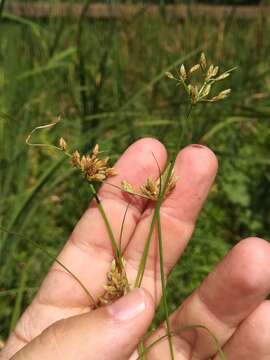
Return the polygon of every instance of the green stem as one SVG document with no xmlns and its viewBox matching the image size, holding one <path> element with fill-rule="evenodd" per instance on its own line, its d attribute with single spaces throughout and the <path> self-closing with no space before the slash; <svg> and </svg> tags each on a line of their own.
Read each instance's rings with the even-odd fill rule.
<svg viewBox="0 0 270 360">
<path fill-rule="evenodd" d="M 147 239 L 145 245 L 142 257 L 141 258 L 138 272 L 136 278 L 135 282 L 134 287 L 140 287 L 141 285 L 145 269 L 145 267 L 149 251 L 151 241 L 154 230 L 154 228 L 156 221 L 157 215 L 159 211 L 159 209 L 161 205 L 161 201 L 158 200 L 156 205 L 153 217 L 151 223 Z"/>
<path fill-rule="evenodd" d="M 182 126 L 179 127 L 179 143 L 177 149 L 176 147 L 176 152 L 174 157 L 176 158 L 177 154 L 177 153 L 183 145 L 183 140 L 185 135 L 187 131 L 187 122 L 189 118 L 191 113 L 194 106 L 192 103 L 189 106 L 187 113 L 185 117 L 182 122 Z"/>
<path fill-rule="evenodd" d="M 167 174 L 165 179 L 164 186 L 162 186 L 161 181 L 161 173 L 160 176 L 160 191 L 159 195 L 154 212 L 149 231 L 147 239 L 145 245 L 142 257 L 141 258 L 138 272 L 136 278 L 134 287 L 140 287 L 142 282 L 149 251 L 150 246 L 156 222 L 159 216 L 160 209 L 166 190 L 171 174 L 173 170 L 174 162 L 171 162 L 169 166 Z M 139 357 L 140 359 L 144 360 L 146 359 L 145 354 L 145 350 L 144 346 L 143 341 L 138 345 L 138 349 Z"/>
<path fill-rule="evenodd" d="M 216 351 L 219 356 L 220 360 L 225 360 L 227 359 L 224 352 L 223 351 L 218 339 L 216 337 L 206 326 L 199 324 L 194 324 L 192 325 L 188 325 L 177 328 L 171 332 L 171 336 L 175 336 L 179 334 L 181 332 L 187 331 L 198 328 L 202 329 L 208 332 L 214 342 L 216 347 Z M 146 352 L 147 352 L 154 346 L 158 343 L 164 340 L 164 339 L 169 336 L 167 334 L 160 337 L 149 345 L 144 351 L 136 360 L 140 360 L 143 358 L 140 356 L 144 356 Z M 149 335 L 155 331 L 154 329 Z"/>
<path fill-rule="evenodd" d="M 94 307 L 97 309 L 98 305 L 94 298 L 86 287 L 74 273 L 70 271 L 67 267 L 52 254 L 42 246 L 36 242 L 32 240 L 28 239 L 24 236 L 18 233 L 4 229 L 5 228 L 0 227 L 0 231 L 4 232 L 11 235 L 14 235 L 26 240 L 31 243 L 36 247 L 46 254 L 48 256 L 66 271 L 81 287 L 86 294 L 89 298 Z"/>
<path fill-rule="evenodd" d="M 157 201 L 150 227 L 143 252 L 143 254 L 140 261 L 139 268 L 136 278 L 134 286 L 136 287 L 140 287 L 141 285 L 145 269 L 147 259 L 149 251 L 151 241 L 154 230 L 155 225 L 160 209 L 165 193 L 171 174 L 173 170 L 174 162 L 171 162 L 169 166 L 166 178 L 164 184 L 163 188 Z"/>
<path fill-rule="evenodd" d="M 138 346 L 139 359 L 142 360 L 146 360 L 146 352 L 145 347 L 143 341 L 141 341 Z"/>
<path fill-rule="evenodd" d="M 93 184 L 90 184 L 90 188 L 95 199 L 96 200 L 99 211 L 103 219 L 110 238 L 115 258 L 116 262 L 127 278 L 127 277 L 123 260 L 119 246 L 118 246 L 112 230 L 111 226 L 104 209 Z"/>
<path fill-rule="evenodd" d="M 160 213 L 158 213 L 157 220 L 158 240 L 159 248 L 160 268 L 161 279 L 162 289 L 162 296 L 163 306 L 165 314 L 167 331 L 168 337 L 169 346 L 171 358 L 173 360 L 175 359 L 174 354 L 170 325 L 169 318 L 169 314 L 167 301 L 166 284 L 166 279 L 164 271 L 163 247 L 162 236 L 161 224 L 160 219 Z"/>
<path fill-rule="evenodd" d="M 90 188 L 95 199 L 96 200 L 99 211 L 103 219 L 109 235 L 111 242 L 114 254 L 116 259 L 120 259 L 118 258 L 122 256 L 121 255 L 115 238 L 110 224 L 104 209 L 100 200 L 98 196 L 95 188 L 92 183 L 91 185 L 90 183 Z"/>
</svg>

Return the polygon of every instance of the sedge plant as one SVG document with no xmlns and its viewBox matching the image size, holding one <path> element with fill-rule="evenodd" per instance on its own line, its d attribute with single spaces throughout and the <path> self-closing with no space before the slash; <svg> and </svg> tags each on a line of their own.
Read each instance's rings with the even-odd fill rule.
<svg viewBox="0 0 270 360">
<path fill-rule="evenodd" d="M 165 316 L 165 322 L 166 334 L 146 348 L 144 344 L 145 338 L 141 340 L 138 349 L 138 359 L 146 359 L 148 350 L 158 341 L 168 338 L 168 347 L 171 360 L 175 359 L 173 343 L 173 337 L 182 331 L 186 331 L 195 328 L 201 328 L 207 331 L 215 343 L 219 357 L 224 360 L 225 356 L 222 351 L 216 338 L 203 324 L 196 324 L 185 326 L 179 329 L 172 329 L 170 324 L 166 288 L 166 278 L 164 270 L 163 247 L 163 241 L 160 210 L 164 200 L 174 189 L 178 181 L 182 181 L 174 173 L 174 166 L 176 155 L 182 146 L 182 142 L 172 155 L 163 174 L 153 153 L 153 159 L 158 167 L 159 175 L 157 179 L 149 177 L 137 188 L 125 180 L 119 185 L 110 184 L 110 178 L 116 175 L 116 171 L 110 164 L 110 156 L 104 156 L 97 143 L 89 153 L 81 153 L 76 149 L 71 149 L 68 142 L 62 136 L 56 145 L 32 142 L 33 132 L 54 126 L 57 122 L 36 127 L 29 135 L 25 142 L 30 146 L 35 146 L 39 147 L 46 146 L 60 151 L 69 159 L 71 167 L 81 173 L 83 179 L 89 185 L 89 189 L 106 227 L 113 251 L 113 259 L 104 284 L 104 294 L 96 300 L 78 278 L 72 274 L 70 270 L 56 259 L 57 263 L 69 273 L 80 285 L 87 294 L 93 308 L 97 308 L 105 304 L 109 304 L 125 295 L 134 288 L 141 287 L 151 244 L 156 234 L 158 246 L 160 270 L 160 280 L 162 291 L 162 305 Z M 124 214 L 120 234 L 120 239 L 116 238 L 109 220 L 98 193 L 98 187 L 102 182 L 109 185 L 118 187 L 120 191 L 127 193 L 131 197 L 141 197 L 153 203 L 154 211 L 148 232 L 136 277 L 134 283 L 130 283 L 125 267 L 125 262 L 121 247 L 121 240 L 128 206 Z M 193 108 L 202 103 L 213 103 L 223 100 L 229 96 L 231 88 L 220 90 L 217 94 L 213 94 L 213 90 L 216 84 L 228 78 L 235 67 L 221 73 L 218 66 L 208 64 L 205 54 L 201 53 L 198 63 L 188 68 L 183 63 L 174 75 L 170 72 L 166 73 L 167 78 L 173 80 L 178 86 L 182 86 L 187 96 L 188 102 L 188 107 L 186 115 L 186 122 L 190 116 Z M 180 127 L 181 134 L 179 138 L 183 138 L 184 128 Z"/>
</svg>

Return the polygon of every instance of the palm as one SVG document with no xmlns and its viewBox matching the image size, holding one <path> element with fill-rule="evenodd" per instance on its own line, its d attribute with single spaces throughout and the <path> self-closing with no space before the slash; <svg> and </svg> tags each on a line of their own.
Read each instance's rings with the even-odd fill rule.
<svg viewBox="0 0 270 360">
<path fill-rule="evenodd" d="M 217 268 L 206 280 L 196 292 L 187 299 L 183 307 L 171 316 L 172 328 L 190 324 L 203 324 L 210 328 L 224 347 L 236 353 L 234 342 L 237 341 L 237 352 L 244 352 L 242 344 L 247 330 L 243 329 L 243 321 L 263 300 L 267 293 L 270 273 L 266 265 L 270 255 L 268 245 L 258 240 L 249 240 L 243 245 L 239 245 Z M 217 164 L 214 154 L 204 147 L 200 148 L 190 146 L 182 151 L 178 157 L 175 166 L 176 175 L 180 178 L 174 191 L 163 203 L 161 210 L 161 218 L 164 244 L 164 263 L 166 274 L 170 271 L 183 251 L 192 233 L 197 216 L 210 188 L 216 172 Z M 36 337 L 39 333 L 57 320 L 88 312 L 91 306 L 89 298 L 81 286 L 62 268 L 56 263 L 51 269 L 34 301 L 20 321 L 16 329 L 16 334 L 11 340 L 14 347 L 19 348 Z M 94 298 L 100 297 L 104 292 L 103 286 L 106 281 L 106 274 L 110 269 L 113 256 L 110 241 L 102 219 L 94 202 L 79 222 L 66 245 L 59 256 L 59 260 L 87 287 Z M 153 155 L 157 158 L 160 167 L 164 168 L 166 161 L 166 150 L 155 140 L 145 139 L 134 144 L 122 157 L 116 165 L 118 174 L 110 181 L 118 186 L 123 179 L 135 185 L 139 185 L 149 176 L 158 177 L 158 170 Z M 134 283 L 153 213 L 153 205 L 141 199 L 133 199 L 126 217 L 121 247 L 126 264 L 127 275 L 130 283 Z M 215 356 L 216 347 L 207 333 L 202 328 L 191 331 L 179 333 L 174 339 L 176 359 L 189 359 L 193 353 L 192 359 L 203 359 Z M 119 237 L 122 220 L 130 198 L 114 187 L 104 185 L 99 195 L 116 237 Z M 161 291 L 157 245 L 157 241 L 153 238 L 142 285 L 150 292 L 157 306 L 161 296 Z M 168 358 L 168 346 L 166 342 L 160 342 L 148 352 L 150 360 Z M 261 259 L 259 269 L 252 265 L 252 274 L 248 276 L 245 267 L 256 255 Z M 149 339 L 150 343 L 165 331 L 162 327 Z M 229 265 L 231 272 L 227 271 Z"/>
</svg>

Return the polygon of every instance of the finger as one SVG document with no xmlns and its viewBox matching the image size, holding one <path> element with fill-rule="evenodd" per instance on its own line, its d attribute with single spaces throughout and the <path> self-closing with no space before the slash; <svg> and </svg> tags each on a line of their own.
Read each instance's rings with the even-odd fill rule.
<svg viewBox="0 0 270 360">
<path fill-rule="evenodd" d="M 171 329 L 177 329 L 189 325 L 199 324 L 207 327 L 218 340 L 222 347 L 234 333 L 242 321 L 264 300 L 268 293 L 270 288 L 270 269 L 269 265 L 270 257 L 270 244 L 263 240 L 256 238 L 249 238 L 236 245 L 216 268 L 204 281 L 201 285 L 182 305 L 171 317 Z M 183 331 L 173 338 L 174 345 L 177 353 L 180 359 L 190 359 L 192 353 L 192 359 L 206 359 L 211 357 L 216 354 L 217 349 L 215 343 L 209 333 L 203 329 L 198 328 L 188 331 Z M 164 341 L 151 350 L 152 359 L 154 360 L 158 358 L 156 354 L 160 354 L 162 351 L 167 352 L 168 346 Z M 149 342 L 151 342 L 160 335 L 164 333 L 164 328 L 160 328 Z"/>
<path fill-rule="evenodd" d="M 175 163 L 175 174 L 179 179 L 174 190 L 163 203 L 160 211 L 162 235 L 163 235 L 164 265 L 167 274 L 174 265 L 183 251 L 192 234 L 198 214 L 206 198 L 215 176 L 217 169 L 217 161 L 215 156 L 211 150 L 206 147 L 199 145 L 190 145 L 181 151 L 178 156 Z M 125 253 L 128 274 L 130 279 L 135 279 L 140 260 L 145 244 L 146 239 L 153 216 L 153 206 L 148 206 L 145 211 L 140 222 L 136 228 L 135 233 Z M 143 287 L 147 288 L 158 302 L 160 295 L 160 286 L 156 287 L 155 279 L 160 280 L 159 271 L 159 263 L 157 260 L 157 237 L 154 233 L 146 266 L 145 276 L 143 282 Z"/>
<path fill-rule="evenodd" d="M 58 265 L 54 264 L 44 281 L 42 287 L 31 305 L 23 315 L 16 327 L 16 331 L 9 340 L 8 345 L 19 349 L 52 323 L 60 319 L 65 318 L 81 313 L 89 311 L 90 301 L 88 297 L 77 281 Z M 113 254 L 109 237 L 102 218 L 96 207 L 93 203 L 80 220 L 66 245 L 60 254 L 58 258 L 86 287 L 95 298 L 101 295 L 104 291 L 103 285 L 106 281 L 106 274 L 110 268 Z M 116 164 L 115 168 L 118 174 L 109 181 L 115 185 L 120 186 L 123 179 L 135 185 L 144 182 L 148 176 L 158 176 L 158 171 L 153 156 L 153 152 L 162 169 L 166 161 L 166 151 L 163 145 L 156 140 L 151 138 L 139 140 L 128 148 Z M 127 205 L 130 201 L 121 190 L 105 184 L 100 191 L 101 201 L 108 217 L 114 233 L 117 239 L 119 234 L 122 221 Z M 125 247 L 133 233 L 138 220 L 147 202 L 137 198 L 129 207 L 125 222 L 122 243 Z"/>
<path fill-rule="evenodd" d="M 153 301 L 150 295 L 142 289 L 138 289 L 105 308 L 101 308 L 90 313 L 59 321 L 51 326 L 15 355 L 12 360 L 34 360 L 38 359 L 43 360 L 57 360 L 60 358 L 67 360 L 75 360 L 73 359 L 87 360 L 91 358 L 91 360 L 123 360 L 128 359 L 134 350 L 150 324 L 154 314 L 154 308 Z"/>
<path fill-rule="evenodd" d="M 223 349 L 227 359 L 234 360 L 263 360 L 270 359 L 270 350 L 269 346 L 270 342 L 270 301 L 264 301 L 250 314 L 248 318 L 243 321 L 233 336 L 224 347 Z M 216 356 L 214 360 L 220 360 Z"/>
</svg>

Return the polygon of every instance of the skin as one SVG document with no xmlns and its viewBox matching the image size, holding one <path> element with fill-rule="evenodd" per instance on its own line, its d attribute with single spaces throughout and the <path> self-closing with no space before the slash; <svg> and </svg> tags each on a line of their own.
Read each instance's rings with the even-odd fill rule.
<svg viewBox="0 0 270 360">
<path fill-rule="evenodd" d="M 157 248 L 157 239 L 153 237 L 141 290 L 136 290 L 112 304 L 92 311 L 87 295 L 74 280 L 57 263 L 52 266 L 33 302 L 23 314 L 0 356 L 1 360 L 11 359 L 18 360 L 26 359 L 55 360 L 136 359 L 136 345 L 148 329 L 161 296 L 161 289 Z M 217 337 L 228 359 L 263 360 L 270 359 L 270 304 L 266 299 L 270 289 L 270 244 L 258 238 L 248 238 L 238 243 L 216 267 L 193 294 L 170 317 L 172 329 L 191 324 L 203 324 Z M 170 271 L 180 257 L 192 234 L 198 215 L 216 175 L 217 159 L 211 150 L 201 145 L 190 145 L 181 151 L 176 159 L 175 174 L 180 177 L 176 187 L 163 203 L 161 210 L 161 221 L 164 245 L 164 263 L 166 274 Z M 59 260 L 81 280 L 95 298 L 102 295 L 107 272 L 110 268 L 113 255 L 109 239 L 102 219 L 94 202 L 81 218 L 59 256 Z M 153 157 L 153 152 L 161 168 L 166 164 L 166 151 L 163 145 L 154 139 L 141 139 L 127 149 L 115 166 L 118 174 L 109 181 L 118 185 L 124 179 L 136 186 L 144 182 L 148 175 L 158 177 L 158 170 Z M 141 199 L 134 199 L 128 210 L 122 241 L 122 246 L 129 283 L 134 282 L 153 212 L 153 204 Z M 172 338 L 176 360 L 219 359 L 213 341 L 206 331 L 200 328 L 178 333 Z M 115 235 L 119 234 L 124 213 L 130 198 L 114 187 L 103 185 L 99 194 Z M 168 341 L 161 341 L 148 351 L 147 359 L 170 359 Z M 148 345 L 165 333 L 163 324 L 148 340 Z"/>
</svg>

